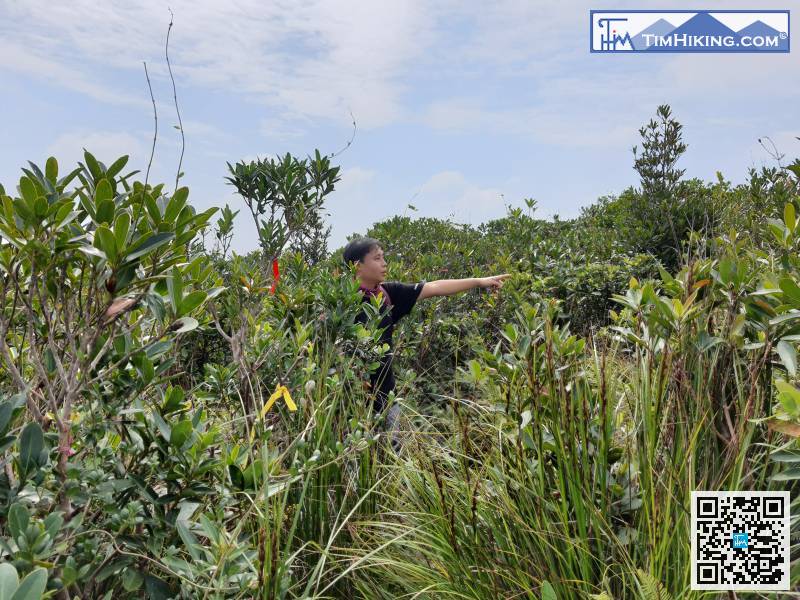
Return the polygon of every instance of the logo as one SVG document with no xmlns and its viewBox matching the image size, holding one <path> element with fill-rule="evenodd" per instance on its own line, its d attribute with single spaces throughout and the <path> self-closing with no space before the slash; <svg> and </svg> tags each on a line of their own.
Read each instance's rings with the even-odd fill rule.
<svg viewBox="0 0 800 600">
<path fill-rule="evenodd" d="M 696 491 L 691 491 L 690 524 L 689 534 L 691 538 L 690 548 L 691 590 L 790 590 L 790 493 L 786 491 Z"/>
<path fill-rule="evenodd" d="M 788 53 L 790 49 L 790 10 L 753 11 L 739 10 L 705 10 L 701 11 L 673 10 L 658 11 L 650 10 L 627 11 L 615 10 L 590 10 L 590 51 L 603 53 L 620 52 L 641 52 L 656 53 L 660 52 L 759 53 L 771 52 Z"/>
</svg>

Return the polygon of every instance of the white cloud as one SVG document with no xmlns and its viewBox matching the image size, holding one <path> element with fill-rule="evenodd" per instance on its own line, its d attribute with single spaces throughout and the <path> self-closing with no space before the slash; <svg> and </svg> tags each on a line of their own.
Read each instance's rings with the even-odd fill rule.
<svg viewBox="0 0 800 600">
<path fill-rule="evenodd" d="M 344 169 L 340 173 L 341 179 L 336 186 L 336 191 L 340 194 L 344 194 L 363 189 L 365 184 L 374 181 L 377 173 L 373 170 L 356 166 Z"/>
<path fill-rule="evenodd" d="M 240 195 L 233 193 L 228 193 L 216 206 L 221 208 L 228 205 L 233 212 L 240 211 L 234 218 L 234 224 L 233 237 L 231 243 L 231 250 L 241 255 L 246 254 L 259 246 L 257 229 L 250 212 Z M 217 221 L 221 216 L 219 211 L 210 221 L 210 226 L 206 234 L 206 248 L 212 249 L 216 240 L 214 236 Z"/>
<path fill-rule="evenodd" d="M 751 54 L 740 54 L 734 55 L 716 54 L 700 55 L 676 54 L 664 66 L 659 75 L 662 85 L 666 84 L 671 94 L 691 98 L 712 98 L 720 102 L 727 102 L 733 97 L 740 101 L 747 98 L 759 99 L 766 93 L 772 93 L 776 86 L 780 87 L 779 94 L 784 95 L 800 93 L 800 83 L 795 75 L 800 64 L 800 60 L 797 53 L 763 55 Z"/>
<path fill-rule="evenodd" d="M 270 3 L 245 0 L 236 3 L 178 0 L 172 4 L 176 16 L 170 39 L 170 52 L 178 86 L 198 86 L 240 95 L 265 106 L 271 113 L 258 126 L 265 136 L 278 142 L 300 138 L 319 119 L 345 122 L 352 110 L 360 129 L 367 130 L 400 120 L 420 120 L 413 106 L 411 79 L 488 83 L 498 95 L 504 78 L 530 82 L 530 97 L 491 99 L 477 86 L 462 98 L 438 98 L 423 112 L 422 121 L 443 130 L 467 129 L 531 134 L 546 143 L 593 146 L 624 139 L 631 128 L 603 127 L 602 120 L 613 123 L 630 114 L 630 108 L 704 94 L 722 103 L 731 94 L 757 96 L 774 83 L 797 90 L 798 81 L 785 75 L 797 66 L 797 54 L 763 56 L 749 55 L 681 55 L 642 57 L 588 56 L 588 10 L 596 7 L 592 0 L 573 0 L 545 6 L 525 0 L 501 0 L 487 4 L 442 0 L 436 3 L 414 0 L 394 3 L 351 0 L 315 0 L 301 6 L 287 0 Z M 141 71 L 143 59 L 148 62 L 157 96 L 172 98 L 164 60 L 164 45 L 169 13 L 160 0 L 133 0 L 127 3 L 100 4 L 87 0 L 61 4 L 34 0 L 23 3 L 6 3 L 0 10 L 0 68 L 32 74 L 105 102 L 146 106 L 150 103 L 142 77 L 135 90 L 119 89 L 103 80 L 97 67 Z M 708 8 L 744 6 L 746 1 L 710 2 Z M 641 1 L 615 1 L 615 8 L 643 8 Z"/>
<path fill-rule="evenodd" d="M 301 7 L 293 2 L 264 3 L 253 0 L 236 3 L 174 1 L 175 23 L 170 35 L 170 56 L 176 78 L 190 84 L 234 91 L 292 116 L 319 118 L 342 118 L 351 109 L 364 129 L 381 125 L 402 115 L 402 74 L 431 41 L 431 12 L 424 1 L 393 3 L 318 0 Z M 57 82 L 110 103 L 125 100 L 122 94 L 103 91 L 114 88 L 90 77 L 97 65 L 123 69 L 140 69 L 146 59 L 153 79 L 165 80 L 166 72 L 163 56 L 168 13 L 163 3 L 153 0 L 106 4 L 80 0 L 62 5 L 39 1 L 6 5 L 1 33 L 4 40 L 0 68 L 17 69 L 49 80 L 66 65 L 84 65 L 82 69 L 72 68 L 69 77 L 61 77 Z"/>
<path fill-rule="evenodd" d="M 476 225 L 487 220 L 504 216 L 506 202 L 502 190 L 495 188 L 485 188 L 471 182 L 459 171 L 448 170 L 436 173 L 421 185 L 413 203 L 418 209 L 417 216 L 449 218 L 456 222 Z"/>
<path fill-rule="evenodd" d="M 55 156 L 64 172 L 77 166 L 78 161 L 84 162 L 84 149 L 88 150 L 95 158 L 108 166 L 120 156 L 129 155 L 129 161 L 126 166 L 126 171 L 139 170 L 135 178 L 144 181 L 152 146 L 152 132 L 142 131 L 127 131 L 71 129 L 57 136 L 45 149 L 46 156 Z M 163 128 L 159 133 L 149 179 L 149 183 L 165 183 L 167 191 L 173 187 L 180 153 L 180 139 L 174 135 L 174 130 L 164 133 Z M 183 158 L 182 171 L 191 173 L 191 165 L 196 159 L 197 153 L 193 145 L 187 145 L 187 150 Z M 184 179 L 180 185 L 186 185 Z"/>
<path fill-rule="evenodd" d="M 121 156 L 128 155 L 140 162 L 145 155 L 149 156 L 149 148 L 146 154 L 144 144 L 141 138 L 128 132 L 112 131 L 71 131 L 62 134 L 55 138 L 46 149 L 47 155 L 56 157 L 65 173 L 75 167 L 79 161 L 84 162 L 84 148 L 101 161 L 108 165 Z"/>
<path fill-rule="evenodd" d="M 306 131 L 302 125 L 298 124 L 297 119 L 287 118 L 270 117 L 259 120 L 259 131 L 265 138 L 271 142 L 292 140 L 303 137 Z"/>
<path fill-rule="evenodd" d="M 487 105 L 482 106 L 472 99 L 454 99 L 435 102 L 431 104 L 421 118 L 424 123 L 435 129 L 452 132 L 475 132 L 530 137 L 541 143 L 557 146 L 582 148 L 603 147 L 626 145 L 637 140 L 638 125 L 616 117 L 613 113 L 608 113 L 597 107 L 579 107 L 568 105 L 521 106 L 505 109 L 495 109 Z"/>
<path fill-rule="evenodd" d="M 34 48 L 29 48 L 23 43 L 7 39 L 0 39 L 0 70 L 14 71 L 28 75 L 33 74 L 46 81 L 86 95 L 102 102 L 146 108 L 148 104 L 144 99 L 133 97 L 117 92 L 111 87 L 91 79 L 89 75 L 60 61 L 55 60 L 46 55 L 38 54 Z"/>
<path fill-rule="evenodd" d="M 382 219 L 391 212 L 385 202 L 384 193 L 379 186 L 380 182 L 375 170 L 357 166 L 343 168 L 340 174 L 341 180 L 336 184 L 334 192 L 326 199 L 325 212 L 330 215 L 324 218 L 332 227 L 329 248 L 333 249 L 346 243 L 346 236 L 358 232 L 363 234 L 370 225 Z"/>
<path fill-rule="evenodd" d="M 483 187 L 470 181 L 462 172 L 451 170 L 435 173 L 419 185 L 398 190 L 390 180 L 383 178 L 374 170 L 356 166 L 343 169 L 342 177 L 326 206 L 326 211 L 331 214 L 327 221 L 332 225 L 331 250 L 346 243 L 346 236 L 355 233 L 364 233 L 374 223 L 388 218 L 392 215 L 403 214 L 412 218 L 427 217 L 450 219 L 455 222 L 475 225 L 506 214 L 506 204 L 514 204 L 503 197 L 503 190 L 492 187 Z M 415 205 L 416 211 L 407 208 L 409 204 Z"/>
</svg>

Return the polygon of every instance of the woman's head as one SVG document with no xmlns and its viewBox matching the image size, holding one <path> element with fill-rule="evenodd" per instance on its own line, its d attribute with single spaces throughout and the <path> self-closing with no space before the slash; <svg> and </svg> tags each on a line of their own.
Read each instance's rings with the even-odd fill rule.
<svg viewBox="0 0 800 600">
<path fill-rule="evenodd" d="M 343 252 L 343 258 L 347 266 L 351 264 L 356 264 L 356 273 L 364 286 L 373 287 L 383 282 L 386 274 L 386 265 L 383 250 L 378 240 L 368 237 L 354 239 L 348 243 Z"/>
</svg>

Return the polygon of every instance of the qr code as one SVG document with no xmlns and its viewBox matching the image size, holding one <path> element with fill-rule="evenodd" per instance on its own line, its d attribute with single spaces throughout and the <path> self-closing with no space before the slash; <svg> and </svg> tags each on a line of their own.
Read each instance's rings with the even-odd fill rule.
<svg viewBox="0 0 800 600">
<path fill-rule="evenodd" d="M 789 492 L 729 491 L 693 491 L 691 502 L 691 590 L 789 590 Z"/>
</svg>

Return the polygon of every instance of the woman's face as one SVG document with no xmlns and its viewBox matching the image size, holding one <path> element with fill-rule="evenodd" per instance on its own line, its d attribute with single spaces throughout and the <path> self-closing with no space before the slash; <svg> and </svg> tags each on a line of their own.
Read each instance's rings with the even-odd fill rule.
<svg viewBox="0 0 800 600">
<path fill-rule="evenodd" d="M 379 246 L 375 246 L 358 264 L 357 269 L 357 273 L 362 282 L 368 285 L 376 285 L 383 282 L 386 274 L 387 268 L 383 250 Z"/>
</svg>

